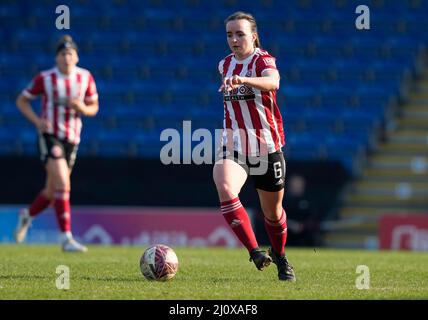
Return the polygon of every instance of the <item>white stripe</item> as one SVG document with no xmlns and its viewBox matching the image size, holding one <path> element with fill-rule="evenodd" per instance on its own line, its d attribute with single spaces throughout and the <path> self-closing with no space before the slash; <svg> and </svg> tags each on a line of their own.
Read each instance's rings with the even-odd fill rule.
<svg viewBox="0 0 428 320">
<path fill-rule="evenodd" d="M 238 207 L 242 205 L 240 202 L 235 202 L 237 203 L 234 203 L 230 205 L 222 206 L 221 209 L 222 211 L 231 209 L 232 208 Z"/>
<path fill-rule="evenodd" d="M 81 86 L 80 97 L 82 100 L 82 102 L 85 98 L 85 95 L 89 85 L 89 73 L 87 70 L 79 68 L 78 70 L 80 75 L 81 75 Z"/>
<path fill-rule="evenodd" d="M 247 102 L 244 100 L 239 100 L 241 111 L 244 121 L 245 128 L 247 132 L 249 148 L 250 148 L 249 153 L 251 155 L 256 156 L 258 151 L 258 147 L 256 131 L 254 128 L 251 117 Z M 241 72 L 240 76 L 245 76 L 248 70 L 248 64 L 245 64 Z"/>
<path fill-rule="evenodd" d="M 234 210 L 240 207 L 242 207 L 242 204 L 240 203 L 236 203 L 234 204 L 230 207 L 222 207 L 221 210 L 222 211 Z"/>
<path fill-rule="evenodd" d="M 89 83 L 89 73 L 87 70 L 81 69 L 79 67 L 78 71 L 79 71 L 81 75 L 80 96 L 79 98 L 83 101 L 85 100 L 85 96 L 87 89 L 88 91 Z M 78 116 L 76 120 L 75 125 L 77 128 L 77 134 L 76 138 L 74 142 L 76 144 L 80 143 L 80 135 L 82 127 L 82 121 L 80 116 Z"/>
<path fill-rule="evenodd" d="M 63 76 L 61 76 L 57 78 L 57 87 L 58 99 L 61 104 L 57 105 L 58 111 L 57 109 L 58 119 L 58 136 L 61 140 L 65 138 L 65 108 L 66 94 L 65 81 Z"/>
<path fill-rule="evenodd" d="M 237 206 L 226 209 L 222 209 L 222 213 L 224 213 L 222 214 L 234 211 L 244 206 L 240 205 L 239 205 Z"/>
<path fill-rule="evenodd" d="M 253 88 L 255 94 L 255 98 L 254 100 L 259 117 L 261 122 L 262 128 L 260 135 L 260 147 L 263 149 L 258 152 L 262 152 L 267 146 L 267 152 L 270 153 L 275 151 L 275 145 L 271 133 L 269 124 L 267 120 L 266 112 L 262 102 L 262 94 L 261 90 Z M 257 62 L 260 57 L 260 54 L 262 54 L 261 50 L 259 50 L 258 55 L 255 60 L 252 69 L 252 76 L 257 78 Z M 266 147 L 265 147 L 261 144 L 266 144 Z"/>
<path fill-rule="evenodd" d="M 227 100 L 226 104 L 230 115 L 231 123 L 231 127 L 233 131 L 233 149 L 242 152 L 242 144 L 240 135 L 239 126 L 233 109 L 232 102 Z M 236 62 L 235 59 L 232 59 L 226 74 L 226 77 L 231 77 L 236 66 Z"/>
<path fill-rule="evenodd" d="M 46 74 L 48 75 L 43 75 L 44 85 L 47 100 L 46 103 L 46 118 L 51 125 L 46 132 L 52 134 L 53 132 L 54 115 L 53 108 L 53 97 L 52 78 L 52 74 Z"/>
<path fill-rule="evenodd" d="M 75 132 L 76 122 L 74 119 L 76 112 L 73 108 L 69 110 L 69 115 L 68 119 L 69 123 L 69 140 L 70 142 L 74 142 L 75 138 Z M 78 95 L 77 74 L 77 72 L 76 72 L 70 76 L 70 99 L 74 99 L 79 98 Z"/>
<path fill-rule="evenodd" d="M 227 59 L 224 59 L 220 61 L 218 68 L 220 74 L 223 74 L 223 70 L 225 61 Z"/>
<path fill-rule="evenodd" d="M 232 208 L 228 210 L 222 211 L 222 214 L 226 214 L 234 211 L 242 207 L 242 205 L 235 208 Z"/>
<path fill-rule="evenodd" d="M 256 92 L 255 104 L 256 104 L 257 111 L 259 115 L 263 129 L 261 131 L 261 144 L 264 140 L 267 146 L 268 152 L 271 153 L 275 151 L 275 144 L 271 133 L 269 124 L 267 118 L 265 108 L 262 103 L 261 91 L 259 90 L 255 90 Z"/>
<path fill-rule="evenodd" d="M 269 96 L 271 103 L 271 111 L 274 124 L 275 129 L 277 136 L 279 146 L 282 147 L 280 136 L 278 129 L 278 126 L 277 121 L 274 114 L 274 103 L 272 95 L 272 92 L 269 92 Z"/>
<path fill-rule="evenodd" d="M 224 129 L 222 133 L 221 146 L 223 146 L 227 145 L 227 138 L 226 117 L 226 110 L 227 106 L 224 106 L 224 112 L 223 127 Z"/>
<path fill-rule="evenodd" d="M 86 92 L 88 88 L 89 84 L 89 73 L 81 70 L 83 72 L 79 73 L 81 74 L 81 90 L 80 94 L 81 94 L 80 98 L 84 101 Z"/>
<path fill-rule="evenodd" d="M 76 144 L 79 144 L 80 142 L 80 136 L 82 128 L 82 121 L 80 117 L 79 116 L 76 120 L 76 124 L 77 130 L 76 129 L 77 135 L 77 136 L 74 142 L 72 143 Z"/>
<path fill-rule="evenodd" d="M 236 200 L 238 201 L 225 205 L 220 206 L 223 208 L 227 208 L 228 207 L 236 204 L 241 203 L 240 200 Z"/>
<path fill-rule="evenodd" d="M 256 93 L 255 103 L 256 103 L 257 110 L 259 114 L 263 129 L 261 135 L 261 141 L 265 140 L 267 147 L 269 153 L 275 152 L 275 142 L 271 132 L 269 123 L 267 119 L 265 108 L 262 102 L 262 97 L 261 90 L 253 89 Z M 273 115 L 274 110 L 272 97 L 270 91 L 269 96 L 271 104 L 271 108 L 272 117 L 279 141 L 279 145 L 281 145 L 278 131 L 277 124 Z M 257 76 L 256 71 L 256 67 L 257 61 L 260 57 L 259 54 L 254 63 L 252 71 L 254 76 Z"/>
<path fill-rule="evenodd" d="M 237 209 L 234 209 L 232 210 L 227 211 L 223 212 L 222 211 L 222 215 L 224 215 L 235 211 Z"/>
</svg>

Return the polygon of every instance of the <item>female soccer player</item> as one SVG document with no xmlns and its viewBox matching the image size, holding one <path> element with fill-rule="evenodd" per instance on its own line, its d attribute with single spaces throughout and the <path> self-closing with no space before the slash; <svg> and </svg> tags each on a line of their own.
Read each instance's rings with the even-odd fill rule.
<svg viewBox="0 0 428 320">
<path fill-rule="evenodd" d="M 61 232 L 62 249 L 66 252 L 86 252 L 87 248 L 74 240 L 71 232 L 70 203 L 70 178 L 80 140 L 80 134 L 82 126 L 81 116 L 95 116 L 98 111 L 98 96 L 94 79 L 89 71 L 78 67 L 78 49 L 76 44 L 69 35 L 65 35 L 59 41 L 56 48 L 56 67 L 37 74 L 30 84 L 18 97 L 16 103 L 18 108 L 23 114 L 35 127 L 38 132 L 39 138 L 38 144 L 41 159 L 44 164 L 47 175 L 44 187 L 31 204 L 28 209 L 21 210 L 18 225 L 15 231 L 15 240 L 19 243 L 24 241 L 28 228 L 35 217 L 51 204 L 53 205 Z M 42 94 L 42 108 L 40 117 L 34 112 L 30 103 L 33 99 Z"/>
<path fill-rule="evenodd" d="M 255 19 L 252 15 L 242 12 L 236 12 L 227 18 L 225 22 L 228 45 L 233 52 L 219 62 L 219 71 L 223 80 L 219 90 L 224 95 L 224 133 L 222 139 L 222 148 L 213 170 L 213 176 L 221 204 L 221 210 L 225 219 L 240 240 L 250 253 L 250 259 L 260 271 L 273 261 L 277 266 L 279 280 L 296 281 L 293 268 L 286 258 L 284 250 L 287 236 L 286 214 L 282 206 L 285 178 L 285 162 L 281 148 L 284 144 L 284 136 L 282 118 L 276 102 L 276 92 L 279 87 L 280 77 L 275 62 L 275 58 L 261 48 Z M 239 193 L 249 174 L 252 177 L 257 191 L 265 218 L 265 225 L 271 244 L 268 253 L 260 250 L 247 213 L 239 199 Z"/>
</svg>

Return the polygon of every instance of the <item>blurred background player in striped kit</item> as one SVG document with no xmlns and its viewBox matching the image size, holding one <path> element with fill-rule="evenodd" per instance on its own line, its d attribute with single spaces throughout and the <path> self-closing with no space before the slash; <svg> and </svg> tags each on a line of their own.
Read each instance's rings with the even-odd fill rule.
<svg viewBox="0 0 428 320">
<path fill-rule="evenodd" d="M 285 180 L 285 160 L 281 149 L 285 142 L 282 119 L 276 100 L 276 92 L 279 87 L 280 77 L 273 57 L 266 51 L 260 48 L 256 22 L 252 15 L 242 12 L 236 12 L 225 20 L 228 45 L 232 53 L 219 62 L 219 71 L 223 79 L 220 89 L 224 96 L 224 130 L 230 134 L 223 135 L 221 158 L 214 166 L 213 176 L 220 199 L 222 214 L 234 232 L 249 252 L 250 258 L 261 271 L 273 261 L 277 266 L 279 280 L 296 281 L 293 268 L 286 258 L 284 250 L 287 237 L 286 214 L 282 206 Z M 247 213 L 239 198 L 240 191 L 249 174 L 252 178 L 258 193 L 265 220 L 265 226 L 271 245 L 268 253 L 260 249 Z M 267 162 L 267 168 L 263 174 L 251 172 L 254 157 Z"/>
<path fill-rule="evenodd" d="M 18 96 L 16 104 L 24 116 L 36 127 L 39 137 L 38 144 L 41 160 L 45 166 L 47 175 L 45 185 L 28 208 L 21 210 L 17 227 L 15 231 L 15 239 L 18 243 L 23 242 L 32 220 L 51 204 L 54 208 L 61 233 L 62 250 L 66 252 L 86 252 L 87 248 L 74 240 L 71 231 L 70 188 L 70 177 L 77 153 L 82 125 L 81 116 L 95 116 L 98 111 L 98 96 L 94 80 L 90 72 L 76 66 L 79 60 L 77 45 L 69 35 L 63 35 L 56 45 L 56 66 L 49 70 L 43 71 L 36 75 L 28 87 Z M 42 96 L 42 107 L 40 116 L 34 112 L 30 103 L 40 95 Z"/>
</svg>

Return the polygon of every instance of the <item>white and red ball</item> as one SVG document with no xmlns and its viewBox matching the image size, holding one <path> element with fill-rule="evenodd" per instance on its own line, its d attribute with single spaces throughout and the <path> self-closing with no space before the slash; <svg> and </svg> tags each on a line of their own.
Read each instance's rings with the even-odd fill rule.
<svg viewBox="0 0 428 320">
<path fill-rule="evenodd" d="M 157 244 L 150 247 L 146 249 L 142 256 L 140 260 L 140 268 L 142 273 L 146 278 L 150 280 L 165 281 L 170 279 L 174 277 L 178 270 L 178 259 L 176 253 L 170 247 L 161 244 Z"/>
</svg>

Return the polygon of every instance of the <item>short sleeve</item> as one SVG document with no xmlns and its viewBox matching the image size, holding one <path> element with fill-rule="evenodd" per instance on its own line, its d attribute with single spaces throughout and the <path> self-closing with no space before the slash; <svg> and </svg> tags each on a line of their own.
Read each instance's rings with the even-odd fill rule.
<svg viewBox="0 0 428 320">
<path fill-rule="evenodd" d="M 85 93 L 85 101 L 94 101 L 98 99 L 98 94 L 94 78 L 93 78 L 92 74 L 89 74 L 88 82 L 88 86 L 87 89 Z"/>
<path fill-rule="evenodd" d="M 274 57 L 270 56 L 262 56 L 256 60 L 256 72 L 257 76 L 261 76 L 263 72 L 264 71 L 269 69 L 276 70 L 277 70 L 276 64 L 276 60 Z"/>
<path fill-rule="evenodd" d="M 221 76 L 222 75 L 223 77 L 223 69 L 224 63 L 224 59 L 220 61 L 218 65 L 218 70 Z"/>
<path fill-rule="evenodd" d="M 30 99 L 35 99 L 36 97 L 44 92 L 44 83 L 43 78 L 41 74 L 37 74 L 39 75 L 35 76 L 25 89 L 21 93 L 26 97 Z"/>
</svg>

